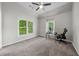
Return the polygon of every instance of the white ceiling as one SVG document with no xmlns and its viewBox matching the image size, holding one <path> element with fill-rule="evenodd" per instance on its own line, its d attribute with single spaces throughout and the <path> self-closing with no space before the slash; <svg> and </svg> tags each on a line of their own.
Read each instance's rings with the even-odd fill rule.
<svg viewBox="0 0 79 59">
<path fill-rule="evenodd" d="M 50 6 L 46 6 L 42 9 L 40 9 L 37 11 L 35 10 L 39 7 L 37 6 L 32 4 L 32 2 L 19 2 L 19 4 L 26 8 L 27 11 L 28 9 L 28 12 L 34 15 L 36 14 L 37 15 L 50 11 L 56 9 L 54 8 L 58 8 L 68 3 L 70 2 L 49 2 L 52 4 Z M 42 2 L 45 3 L 49 3 L 47 2 Z M 38 2 L 37 1 L 37 3 L 38 3 Z"/>
</svg>

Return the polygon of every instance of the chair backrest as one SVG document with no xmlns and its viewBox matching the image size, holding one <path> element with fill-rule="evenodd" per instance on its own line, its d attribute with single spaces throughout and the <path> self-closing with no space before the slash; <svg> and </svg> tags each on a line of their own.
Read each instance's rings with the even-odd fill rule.
<svg viewBox="0 0 79 59">
<path fill-rule="evenodd" d="M 63 35 L 64 34 L 65 35 L 68 30 L 65 28 L 64 29 Z"/>
</svg>

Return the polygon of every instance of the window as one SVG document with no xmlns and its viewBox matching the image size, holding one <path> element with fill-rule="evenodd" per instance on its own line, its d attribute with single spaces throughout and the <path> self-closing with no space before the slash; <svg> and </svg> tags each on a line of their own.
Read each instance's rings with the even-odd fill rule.
<svg viewBox="0 0 79 59">
<path fill-rule="evenodd" d="M 49 21 L 48 24 L 48 29 L 51 33 L 53 30 L 53 22 Z"/>
<path fill-rule="evenodd" d="M 55 21 L 53 20 L 48 20 L 46 24 L 46 32 L 49 32 L 54 33 L 55 31 Z"/>
<path fill-rule="evenodd" d="M 19 23 L 19 34 L 22 35 L 26 34 L 26 20 L 20 20 Z"/>
<path fill-rule="evenodd" d="M 33 31 L 33 22 L 29 21 L 28 22 L 28 33 L 32 33 Z"/>
</svg>

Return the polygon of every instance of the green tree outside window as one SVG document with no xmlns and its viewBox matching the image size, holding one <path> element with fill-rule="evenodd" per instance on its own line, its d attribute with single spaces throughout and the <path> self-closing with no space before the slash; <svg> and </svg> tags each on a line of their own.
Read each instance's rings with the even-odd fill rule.
<svg viewBox="0 0 79 59">
<path fill-rule="evenodd" d="M 52 32 L 53 30 L 53 22 L 50 22 L 49 20 L 48 25 L 49 31 Z"/>
<path fill-rule="evenodd" d="M 32 33 L 33 31 L 33 22 L 29 21 L 28 22 L 28 33 Z"/>
<path fill-rule="evenodd" d="M 19 34 L 22 35 L 26 34 L 26 20 L 20 20 L 19 23 Z"/>
</svg>

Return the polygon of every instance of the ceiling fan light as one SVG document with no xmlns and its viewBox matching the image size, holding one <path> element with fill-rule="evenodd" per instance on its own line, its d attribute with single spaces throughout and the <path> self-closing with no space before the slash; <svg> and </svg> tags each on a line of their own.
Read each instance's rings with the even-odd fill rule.
<svg viewBox="0 0 79 59">
<path fill-rule="evenodd" d="M 42 9 L 43 7 L 43 5 L 38 6 Z"/>
</svg>

